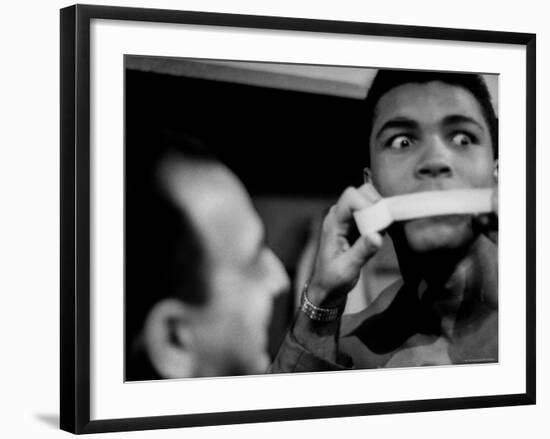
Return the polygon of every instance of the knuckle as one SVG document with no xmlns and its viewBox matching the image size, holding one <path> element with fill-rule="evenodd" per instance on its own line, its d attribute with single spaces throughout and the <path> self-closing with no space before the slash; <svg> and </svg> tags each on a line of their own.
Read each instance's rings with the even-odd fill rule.
<svg viewBox="0 0 550 439">
<path fill-rule="evenodd" d="M 341 199 L 346 200 L 344 199 L 348 199 L 353 196 L 356 190 L 356 189 L 350 186 L 349 186 L 343 191 Z"/>
</svg>

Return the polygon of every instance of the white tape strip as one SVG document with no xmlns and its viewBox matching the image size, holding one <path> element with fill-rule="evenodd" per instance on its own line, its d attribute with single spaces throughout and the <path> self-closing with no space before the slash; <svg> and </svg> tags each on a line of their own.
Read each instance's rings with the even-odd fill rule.
<svg viewBox="0 0 550 439">
<path fill-rule="evenodd" d="M 354 217 L 361 235 L 366 235 L 373 232 L 378 232 L 386 228 L 393 222 L 433 216 L 460 214 L 477 214 L 488 213 L 492 211 L 492 199 L 493 189 L 466 189 L 462 190 L 447 190 L 420 192 L 381 199 L 373 205 L 355 212 Z"/>
</svg>

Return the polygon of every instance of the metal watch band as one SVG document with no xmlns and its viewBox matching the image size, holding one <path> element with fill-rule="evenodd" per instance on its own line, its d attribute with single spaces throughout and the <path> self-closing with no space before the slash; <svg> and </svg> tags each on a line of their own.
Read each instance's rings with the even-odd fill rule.
<svg viewBox="0 0 550 439">
<path fill-rule="evenodd" d="M 308 299 L 307 295 L 307 291 L 309 286 L 309 282 L 306 282 L 302 291 L 302 299 L 300 309 L 308 318 L 314 321 L 323 322 L 329 322 L 337 320 L 340 317 L 344 310 L 344 306 L 333 308 L 322 308 L 315 305 Z"/>
</svg>

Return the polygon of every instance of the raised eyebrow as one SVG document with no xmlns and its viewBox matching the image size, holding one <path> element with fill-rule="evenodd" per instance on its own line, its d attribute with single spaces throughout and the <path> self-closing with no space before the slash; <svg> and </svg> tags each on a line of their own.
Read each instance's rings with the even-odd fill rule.
<svg viewBox="0 0 550 439">
<path fill-rule="evenodd" d="M 378 139 L 383 132 L 388 129 L 416 129 L 419 125 L 417 122 L 411 119 L 403 117 L 397 117 L 389 120 L 385 122 L 375 135 L 375 139 Z"/>
<path fill-rule="evenodd" d="M 458 114 L 455 115 L 450 115 L 443 118 L 442 123 L 442 124 L 446 126 L 451 125 L 463 123 L 471 123 L 479 127 L 482 131 L 486 131 L 483 125 L 475 119 L 471 117 Z"/>
</svg>

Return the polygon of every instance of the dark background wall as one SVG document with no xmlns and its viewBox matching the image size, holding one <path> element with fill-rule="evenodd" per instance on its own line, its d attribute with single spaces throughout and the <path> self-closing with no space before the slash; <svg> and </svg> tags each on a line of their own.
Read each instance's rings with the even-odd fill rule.
<svg viewBox="0 0 550 439">
<path fill-rule="evenodd" d="M 366 152 L 366 144 L 361 135 L 361 122 L 360 101 L 353 99 L 290 91 L 152 73 L 126 70 L 126 113 L 128 141 L 147 140 L 162 128 L 180 130 L 204 139 L 217 154 L 241 179 L 253 195 L 264 194 L 278 195 L 336 196 L 345 186 L 361 183 L 361 171 Z"/>
</svg>

